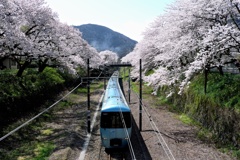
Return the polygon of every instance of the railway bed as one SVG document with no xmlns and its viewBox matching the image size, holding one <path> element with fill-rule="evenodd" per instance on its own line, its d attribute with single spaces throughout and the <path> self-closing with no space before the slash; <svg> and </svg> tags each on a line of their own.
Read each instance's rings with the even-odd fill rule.
<svg viewBox="0 0 240 160">
<path fill-rule="evenodd" d="M 159 106 L 158 108 L 153 108 L 149 107 L 150 114 L 155 118 L 157 126 L 161 129 L 160 132 L 164 133 L 164 138 L 176 159 L 194 159 L 198 160 L 209 159 L 209 160 L 222 159 L 230 160 L 236 159 L 220 152 L 215 148 L 209 144 L 206 144 L 195 137 L 197 129 L 192 126 L 188 126 L 177 119 L 175 114 L 170 112 L 163 106 Z M 132 93 L 130 105 L 133 117 L 133 129 L 131 139 L 132 146 L 137 160 L 148 160 L 169 159 L 164 151 L 162 146 L 157 139 L 155 131 L 151 129 L 148 120 L 149 117 L 143 116 L 143 123 L 142 130 L 140 133 L 137 122 L 139 121 L 138 116 L 139 113 L 138 108 L 138 98 Z M 85 160 L 90 160 L 94 159 L 99 160 L 106 160 L 113 159 L 118 160 L 122 159 L 131 160 L 133 159 L 128 148 L 124 151 L 119 150 L 119 151 L 112 152 L 106 151 L 104 147 L 101 146 L 100 128 L 99 124 L 100 118 L 100 111 L 98 111 L 98 118 L 94 127 L 92 133 L 89 146 L 86 153 Z M 151 104 L 148 100 L 147 102 L 148 106 Z M 174 134 L 176 133 L 185 133 L 183 134 Z M 126 89 L 126 83 L 125 86 Z"/>
<path fill-rule="evenodd" d="M 100 130 L 99 125 L 100 111 L 99 111 L 96 123 L 93 129 L 92 134 L 87 151 L 85 156 L 85 160 L 90 160 L 94 159 L 99 160 L 125 160 L 131 160 L 133 159 L 130 152 L 128 147 L 124 149 L 108 149 L 106 150 L 101 144 Z M 147 160 L 152 159 L 144 142 L 139 131 L 135 122 L 133 118 L 133 129 L 131 139 L 131 141 L 136 159 Z"/>
</svg>

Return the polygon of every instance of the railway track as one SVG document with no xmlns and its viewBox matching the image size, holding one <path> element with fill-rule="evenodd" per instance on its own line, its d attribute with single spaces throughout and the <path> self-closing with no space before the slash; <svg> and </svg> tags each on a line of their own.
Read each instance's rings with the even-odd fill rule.
<svg viewBox="0 0 240 160">
<path fill-rule="evenodd" d="M 129 158 L 127 158 L 128 156 L 128 151 L 126 150 L 105 150 L 105 148 L 103 147 L 101 147 L 98 160 L 125 160 Z"/>
<path fill-rule="evenodd" d="M 154 138 L 154 144 L 152 144 L 156 151 L 157 149 L 159 154 L 163 157 L 170 160 L 175 160 L 168 146 L 164 140 L 152 118 L 145 120 L 150 122 L 150 126 L 147 127 L 153 126 L 152 127 L 152 129 L 143 131 L 146 132 L 150 137 L 144 140 L 143 139 L 141 134 L 135 121 L 136 116 L 132 118 L 133 122 L 132 123 L 132 131 L 131 142 L 132 149 L 131 147 L 124 149 L 110 149 L 106 150 L 101 144 L 100 127 L 99 120 L 97 122 L 95 126 L 95 129 L 93 129 L 92 137 L 90 141 L 90 147 L 89 147 L 85 158 L 86 160 L 91 159 L 106 160 L 112 159 L 113 160 L 123 160 L 121 159 L 129 160 L 138 159 L 145 160 L 152 159 L 152 158 L 145 143 L 146 140 Z M 145 110 L 144 111 L 148 114 L 146 114 L 148 118 L 152 116 Z M 100 111 L 98 111 L 98 120 L 100 116 Z M 139 99 L 138 95 L 136 99 Z M 136 110 L 135 108 L 131 111 Z M 158 157 L 153 157 L 156 158 Z"/>
<path fill-rule="evenodd" d="M 130 152 L 128 147 L 124 149 L 108 149 L 106 150 L 101 144 L 101 140 L 99 128 L 99 121 L 97 120 L 93 130 L 91 139 L 89 143 L 90 143 L 86 153 L 85 160 L 90 160 L 94 159 L 99 160 L 131 160 L 133 159 Z M 145 144 L 140 134 L 136 125 L 135 121 L 133 121 L 133 130 L 131 138 L 131 143 L 132 141 L 133 148 L 136 158 L 136 159 L 147 160 L 151 159 L 151 157 Z"/>
<path fill-rule="evenodd" d="M 131 159 L 129 151 L 127 148 L 123 149 L 107 149 L 107 150 L 100 144 L 99 146 L 95 146 L 93 150 L 91 149 L 90 149 L 85 158 L 87 160 L 93 159 L 100 160 L 126 160 Z"/>
<path fill-rule="evenodd" d="M 98 117 L 95 125 L 92 131 L 91 138 L 88 149 L 87 150 L 86 155 L 84 159 L 89 159 L 109 160 L 107 159 L 115 160 L 119 160 L 124 159 L 124 160 L 147 159 L 151 159 L 151 157 L 149 153 L 146 157 L 145 153 L 148 153 L 147 147 L 145 145 L 143 140 L 140 140 L 141 136 L 138 129 L 135 121 L 133 117 L 132 118 L 132 134 L 130 140 L 129 142 L 128 140 L 128 147 L 127 147 L 123 149 L 105 149 L 101 142 L 100 129 L 100 121 L 101 109 L 99 109 L 98 112 Z"/>
</svg>

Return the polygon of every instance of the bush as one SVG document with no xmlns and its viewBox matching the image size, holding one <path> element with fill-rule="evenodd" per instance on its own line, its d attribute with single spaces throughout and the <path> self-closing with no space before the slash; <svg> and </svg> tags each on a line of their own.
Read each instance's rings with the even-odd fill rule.
<svg viewBox="0 0 240 160">
<path fill-rule="evenodd" d="M 36 110 L 48 99 L 53 98 L 57 93 L 63 89 L 65 80 L 59 73 L 57 69 L 47 67 L 42 73 L 38 73 L 36 69 L 27 69 L 24 73 L 22 77 L 16 77 L 15 70 L 6 70 L 0 71 L 0 80 L 1 78 L 0 86 L 1 90 L 0 91 L 1 96 L 0 99 L 0 128 L 5 125 L 23 116 L 29 112 Z"/>
<path fill-rule="evenodd" d="M 209 80 L 207 86 L 207 92 L 206 96 L 219 106 L 224 107 L 240 109 L 240 89 L 239 91 L 240 85 L 239 81 L 240 79 L 240 75 L 236 75 L 230 74 L 220 75 L 216 73 L 210 73 L 208 77 Z M 190 91 L 195 93 L 196 94 L 204 95 L 204 91 L 203 87 L 204 81 L 204 75 L 200 75 L 196 77 L 195 78 L 192 82 L 189 89 Z"/>
<path fill-rule="evenodd" d="M 239 81 L 240 79 L 240 75 L 226 74 L 222 76 L 216 73 L 210 73 L 208 77 L 207 91 L 206 95 L 204 92 L 204 75 L 200 74 L 193 79 L 189 87 L 182 95 L 177 95 L 179 89 L 175 88 L 175 92 L 172 97 L 168 98 L 168 103 L 170 103 L 173 109 L 179 112 L 187 115 L 191 118 L 200 122 L 202 126 L 213 132 L 216 141 L 222 144 L 227 145 L 229 144 L 238 148 L 240 147 L 240 109 L 240 85 Z M 162 96 L 169 91 L 165 86 L 159 90 L 161 95 Z"/>
</svg>

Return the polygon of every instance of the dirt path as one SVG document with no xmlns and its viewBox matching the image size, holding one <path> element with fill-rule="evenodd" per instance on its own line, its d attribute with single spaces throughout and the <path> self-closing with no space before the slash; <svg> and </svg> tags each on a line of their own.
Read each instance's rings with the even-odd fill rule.
<svg viewBox="0 0 240 160">
<path fill-rule="evenodd" d="M 229 160 L 234 159 L 229 156 L 218 151 L 214 146 L 210 144 L 206 144 L 197 138 L 197 128 L 192 126 L 187 125 L 183 123 L 177 118 L 179 116 L 171 112 L 165 107 L 156 105 L 155 100 L 153 100 L 157 97 L 150 96 L 146 99 L 147 98 L 143 99 L 143 102 L 151 116 L 152 120 L 153 119 L 166 142 L 173 155 L 176 160 Z M 140 132 L 147 147 L 153 160 L 167 160 L 168 158 L 151 127 L 149 120 L 149 115 L 148 117 L 143 110 L 142 117 L 142 131 Z M 132 112 L 134 118 L 139 128 L 139 101 L 137 95 L 132 93 L 131 96 L 131 101 L 130 105 Z M 127 87 L 127 84 L 124 84 L 125 88 Z"/>
<path fill-rule="evenodd" d="M 58 130 L 56 137 L 55 142 L 57 146 L 52 154 L 49 159 L 50 160 L 77 160 L 83 148 L 83 145 L 86 139 L 87 135 L 87 100 L 87 95 L 85 94 L 79 94 L 74 101 L 77 99 L 77 105 L 74 105 L 64 110 L 57 112 L 55 116 L 56 117 L 54 121 L 52 123 L 48 124 L 49 127 L 54 128 L 55 131 Z M 91 115 L 91 120 L 94 116 L 95 111 L 100 99 L 103 92 L 103 89 L 95 89 L 91 94 L 91 101 L 90 105 Z M 61 134 L 63 138 L 58 138 L 60 137 Z"/>
</svg>

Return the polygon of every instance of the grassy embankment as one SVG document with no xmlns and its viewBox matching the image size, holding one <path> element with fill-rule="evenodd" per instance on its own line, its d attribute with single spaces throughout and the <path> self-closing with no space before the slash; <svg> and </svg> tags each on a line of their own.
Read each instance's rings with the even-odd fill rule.
<svg viewBox="0 0 240 160">
<path fill-rule="evenodd" d="M 65 110 L 69 107 L 79 104 L 81 102 L 85 103 L 85 98 L 83 101 L 83 95 L 85 95 L 87 91 L 86 87 L 80 87 L 65 99 L 59 103 L 51 110 L 44 114 L 40 117 L 31 123 L 9 137 L 0 143 L 0 159 L 3 160 L 15 159 L 20 160 L 38 160 L 47 159 L 50 155 L 58 146 L 54 140 L 56 138 L 48 138 L 50 137 L 58 132 L 56 128 L 46 127 L 46 123 L 52 123 L 56 117 L 55 113 L 59 111 L 61 112 Z M 60 75 L 60 73 L 56 70 L 51 68 L 47 68 L 40 76 L 34 73 L 26 73 L 24 82 L 29 82 L 29 86 L 26 87 L 32 88 L 32 92 L 38 90 L 37 88 L 44 88 L 50 90 L 55 88 L 65 84 L 62 84 L 68 79 L 65 77 Z M 30 115 L 23 117 L 4 129 L 1 134 L 3 135 L 9 132 L 23 123 L 35 114 L 35 112 L 29 111 Z M 103 87 L 103 83 L 100 83 L 91 85 L 91 92 Z M 41 103 L 43 106 L 47 106 L 51 105 L 54 100 L 54 97 L 53 100 L 49 102 L 45 101 Z M 18 90 L 9 90 L 9 94 L 11 91 L 12 93 L 21 90 L 20 86 Z M 7 84 L 11 87 L 16 87 L 19 85 L 15 85 Z M 34 108 L 35 100 L 31 101 L 32 105 Z M 11 71 L 11 74 L 7 73 L 9 77 L 15 71 Z M 85 125 L 85 121 L 78 125 Z M 65 136 L 65 131 L 64 134 L 58 135 L 61 136 Z M 53 92 L 49 93 L 44 94 L 53 94 Z M 34 81 L 30 80 L 34 77 Z M 17 95 L 16 93 L 16 97 L 22 94 Z M 58 88 L 56 92 L 60 90 Z M 60 138 L 62 137 L 57 137 L 57 139 Z M 53 85 L 52 87 L 48 85 Z M 21 110 L 21 108 L 18 109 Z"/>
<path fill-rule="evenodd" d="M 166 98 L 169 92 L 169 88 L 165 86 L 160 89 L 156 97 L 150 95 L 152 89 L 146 85 L 143 86 L 143 96 L 148 99 L 154 99 L 155 105 L 167 105 L 171 111 L 175 112 L 179 114 L 179 119 L 183 122 L 187 124 L 197 126 L 199 129 L 197 136 L 204 141 L 208 141 L 212 143 L 215 143 L 217 147 L 224 152 L 230 152 L 234 157 L 240 158 L 240 90 L 240 75 L 226 74 L 222 76 L 217 73 L 211 73 L 208 78 L 209 80 L 207 86 L 207 94 L 204 93 L 204 75 L 199 75 L 194 78 L 189 87 L 182 95 L 178 95 L 178 88 L 175 88 L 175 94 L 170 98 Z M 136 82 L 132 83 L 132 87 L 137 93 L 139 89 L 138 84 L 140 83 Z"/>
<path fill-rule="evenodd" d="M 236 157 L 240 158 L 240 93 L 240 75 L 226 74 L 222 76 L 217 73 L 211 73 L 208 78 L 209 80 L 207 84 L 207 94 L 204 93 L 204 75 L 199 75 L 194 78 L 188 89 L 184 92 L 182 96 L 176 94 L 170 99 L 168 99 L 169 104 L 176 110 L 183 114 L 183 117 L 189 117 L 193 122 L 197 122 L 200 126 L 198 137 L 204 140 L 208 140 L 214 142 L 221 150 L 225 151 L 229 151 Z M 161 93 L 161 90 L 159 94 L 164 96 L 164 88 Z"/>
</svg>

